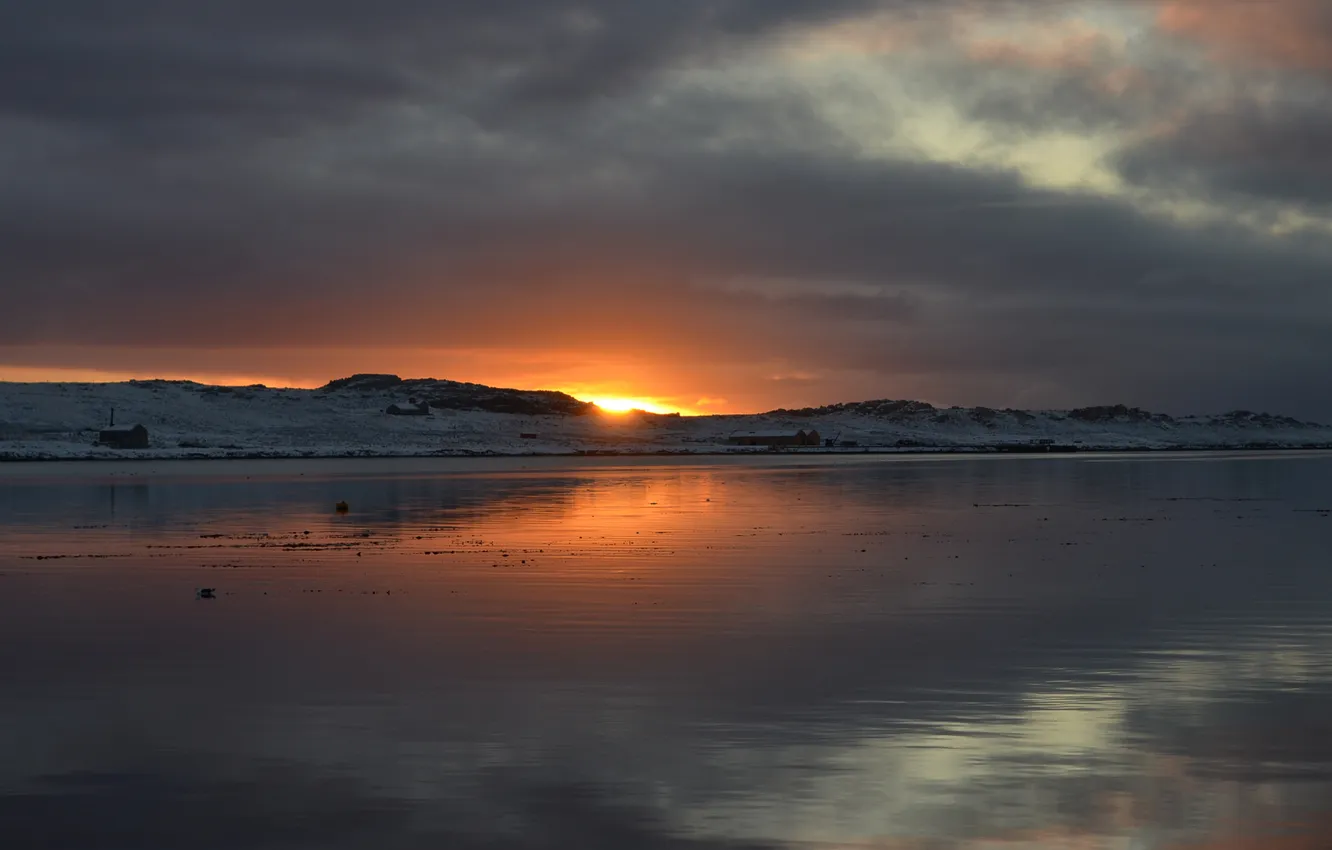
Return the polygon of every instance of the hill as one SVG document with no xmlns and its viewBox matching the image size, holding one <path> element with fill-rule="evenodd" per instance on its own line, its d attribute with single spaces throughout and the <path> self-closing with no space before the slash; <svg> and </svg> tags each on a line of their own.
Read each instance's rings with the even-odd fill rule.
<svg viewBox="0 0 1332 850">
<path fill-rule="evenodd" d="M 442 380 L 363 374 L 335 380 L 317 389 L 214 386 L 185 381 L 151 380 L 109 384 L 73 383 L 0 383 L 0 460 L 76 458 L 387 456 L 482 455 L 490 454 L 763 451 L 727 445 L 735 431 L 816 430 L 839 451 L 1001 451 L 1264 448 L 1332 448 L 1332 428 L 1277 415 L 1245 411 L 1176 417 L 1120 405 L 1056 411 L 939 407 L 915 400 L 878 400 L 755 414 L 697 417 L 605 414 L 592 404 L 559 392 L 507 389 Z M 150 433 L 150 449 L 116 449 L 94 445 L 113 412 L 118 426 L 144 425 Z M 429 404 L 429 415 L 391 416 L 385 409 L 413 398 Z"/>
<path fill-rule="evenodd" d="M 380 396 L 387 392 L 402 398 L 414 397 L 428 403 L 431 408 L 445 410 L 483 411 L 531 416 L 548 415 L 586 415 L 597 412 L 596 405 L 557 391 L 526 391 L 429 378 L 404 380 L 395 375 L 379 374 L 358 374 L 345 378 L 331 381 L 318 391 L 322 393 L 358 393 L 363 396 Z"/>
</svg>

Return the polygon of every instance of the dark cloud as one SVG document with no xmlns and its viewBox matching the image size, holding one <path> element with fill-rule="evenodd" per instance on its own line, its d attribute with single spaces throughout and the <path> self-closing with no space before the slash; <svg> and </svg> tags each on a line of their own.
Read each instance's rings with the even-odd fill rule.
<svg viewBox="0 0 1332 850">
<path fill-rule="evenodd" d="M 178 124 L 230 135 L 233 122 L 263 122 L 269 130 L 299 129 L 302 120 L 340 121 L 368 105 L 439 100 L 462 92 L 523 103 L 569 104 L 617 91 L 687 54 L 799 23 L 830 19 L 873 2 L 852 0 L 816 4 L 746 0 L 691 0 L 667 5 L 641 2 L 512 0 L 448 3 L 393 0 L 371 6 L 355 2 L 269 4 L 244 0 L 230 4 L 211 0 L 172 4 L 148 0 L 130 0 L 112 13 L 93 0 L 61 0 L 14 9 L 0 42 L 0 109 L 12 115 L 62 119 L 105 133 L 148 124 L 158 132 Z"/>
<path fill-rule="evenodd" d="M 972 117 L 1012 133 L 1052 130 L 1069 131 L 1087 135 L 1124 130 L 1134 131 L 1179 109 L 1208 78 L 1204 72 L 1167 54 L 1156 53 L 1141 57 L 1093 52 L 1084 56 L 1076 44 L 1067 48 L 1074 56 L 1012 55 L 997 48 L 971 53 L 963 63 L 942 71 L 939 77 Z"/>
<path fill-rule="evenodd" d="M 1308 205 L 1325 205 L 1332 200 L 1332 165 L 1326 153 L 1332 149 L 1332 89 L 1309 101 L 1244 99 L 1219 108 L 1195 110 L 1173 126 L 1120 153 L 1119 168 L 1127 178 L 1141 184 L 1166 185 L 1199 196 L 1236 195 Z"/>
<path fill-rule="evenodd" d="M 1157 17 L 1161 30 L 1175 37 L 1195 42 L 1218 58 L 1251 66 L 1292 69 L 1323 75 L 1332 70 L 1332 11 L 1320 0 L 1269 0 L 1260 4 L 1248 0 L 1161 0 Z"/>
<path fill-rule="evenodd" d="M 1275 238 L 1228 226 L 1188 224 L 1110 197 L 1035 189 L 1013 172 L 873 156 L 824 116 L 818 96 L 789 79 L 742 85 L 684 83 L 678 71 L 699 71 L 777 38 L 799 47 L 816 26 L 875 10 L 914 20 L 926 7 L 916 2 L 649 2 L 359 3 L 130 3 L 118 6 L 66 0 L 14 9 L 0 35 L 0 171 L 8 187 L 0 206 L 6 309 L 0 329 L 8 345 L 280 346 L 417 344 L 656 345 L 709 358 L 780 354 L 800 345 L 814 369 L 861 371 L 881 378 L 863 394 L 886 395 L 908 369 L 945 401 L 1091 404 L 1114 392 L 1137 404 L 1172 407 L 1182 385 L 1207 407 L 1257 406 L 1254 393 L 1299 416 L 1332 415 L 1320 370 L 1332 308 L 1322 291 L 1332 260 L 1305 236 Z M 1114 160 L 1131 181 L 1194 199 L 1242 195 L 1319 204 L 1329 181 L 1318 153 L 1326 130 L 1318 108 L 1181 112 L 1199 72 L 1156 41 L 1145 66 L 1102 38 L 1077 34 L 1039 49 L 1006 42 L 953 42 L 922 66 L 937 93 L 1014 144 L 1043 129 L 1131 132 L 1141 139 Z M 728 283 L 799 280 L 801 291 L 738 297 Z M 1200 37 L 1178 15 L 1161 28 L 1172 39 Z M 1195 116 L 1145 135 L 1140 128 L 1178 114 Z M 876 107 L 889 125 L 902 120 L 890 102 Z"/>
</svg>

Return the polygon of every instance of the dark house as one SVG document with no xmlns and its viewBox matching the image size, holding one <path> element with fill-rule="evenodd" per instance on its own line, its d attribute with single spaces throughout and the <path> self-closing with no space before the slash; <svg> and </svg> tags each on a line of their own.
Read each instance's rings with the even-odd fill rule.
<svg viewBox="0 0 1332 850">
<path fill-rule="evenodd" d="M 728 442 L 733 445 L 750 446 L 764 446 L 772 448 L 785 447 L 819 446 L 820 442 L 819 434 L 813 430 L 797 430 L 793 431 L 749 431 L 735 432 L 728 438 Z"/>
<path fill-rule="evenodd" d="M 385 412 L 390 415 L 409 416 L 426 416 L 430 415 L 430 408 L 428 402 L 419 401 L 415 398 L 410 398 L 407 404 L 400 404 L 396 403 L 389 405 Z"/>
<path fill-rule="evenodd" d="M 130 429 L 113 429 L 101 430 L 99 434 L 98 445 L 119 449 L 144 449 L 149 448 L 149 437 L 147 429 L 143 425 L 139 424 Z"/>
</svg>

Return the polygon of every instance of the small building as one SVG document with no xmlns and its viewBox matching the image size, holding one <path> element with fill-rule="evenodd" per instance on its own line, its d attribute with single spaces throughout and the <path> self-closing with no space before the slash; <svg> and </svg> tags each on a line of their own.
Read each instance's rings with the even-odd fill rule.
<svg viewBox="0 0 1332 850">
<path fill-rule="evenodd" d="M 742 446 L 760 446 L 769 448 L 819 446 L 821 442 L 818 431 L 800 429 L 802 430 L 758 431 L 735 431 L 728 439 L 728 444 Z"/>
<path fill-rule="evenodd" d="M 133 428 L 125 429 L 106 429 L 100 431 L 97 445 L 118 449 L 144 449 L 149 448 L 149 437 L 147 429 L 142 424 L 137 424 Z"/>
<path fill-rule="evenodd" d="M 394 403 L 389 405 L 385 412 L 389 415 L 406 416 L 426 416 L 430 415 L 430 408 L 428 402 L 423 401 L 419 401 L 415 398 L 410 398 L 406 404 L 402 404 Z"/>
</svg>

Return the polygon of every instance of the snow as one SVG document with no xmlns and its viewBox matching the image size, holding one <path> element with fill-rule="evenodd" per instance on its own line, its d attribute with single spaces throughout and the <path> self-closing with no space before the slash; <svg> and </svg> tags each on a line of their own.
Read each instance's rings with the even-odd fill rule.
<svg viewBox="0 0 1332 850">
<path fill-rule="evenodd" d="M 390 416 L 383 411 L 400 398 L 400 390 L 236 388 L 213 387 L 190 382 L 147 381 L 111 384 L 73 383 L 0 383 L 0 460 L 268 457 L 529 455 L 536 454 L 766 451 L 726 445 L 736 430 L 791 433 L 803 429 L 859 444 L 857 449 L 904 451 L 1033 449 L 1044 439 L 1054 449 L 1332 448 L 1332 428 L 1259 414 L 1235 414 L 1171 418 L 1123 408 L 1099 408 L 1073 412 L 938 408 L 918 402 L 874 402 L 747 416 L 676 417 L 645 414 L 609 415 L 524 415 L 473 410 L 433 409 L 431 416 Z M 149 429 L 151 449 L 120 450 L 92 445 L 113 408 L 119 429 L 142 423 Z M 822 453 L 823 448 L 785 450 Z"/>
<path fill-rule="evenodd" d="M 803 435 L 804 431 L 798 430 L 745 431 L 741 430 L 732 432 L 729 436 L 733 438 L 772 439 L 790 438 L 794 436 Z"/>
</svg>

